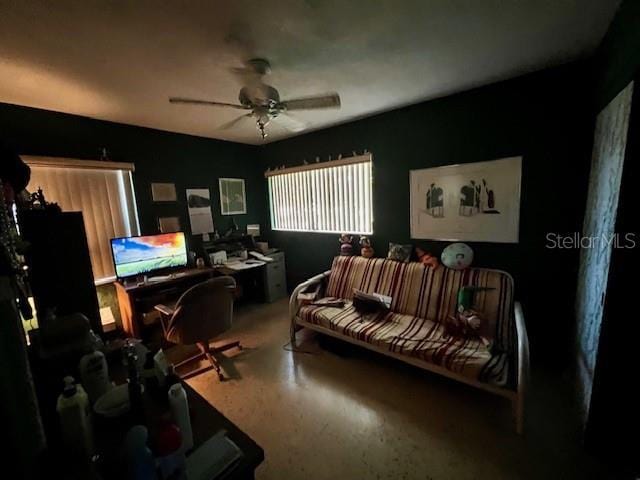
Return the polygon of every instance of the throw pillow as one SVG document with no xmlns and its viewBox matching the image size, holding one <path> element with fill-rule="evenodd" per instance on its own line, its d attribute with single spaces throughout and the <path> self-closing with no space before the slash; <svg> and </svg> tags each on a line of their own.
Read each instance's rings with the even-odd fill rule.
<svg viewBox="0 0 640 480">
<path fill-rule="evenodd" d="M 389 242 L 389 249 L 387 258 L 393 260 L 403 262 L 409 262 L 413 248 L 412 245 L 405 245 Z"/>
</svg>

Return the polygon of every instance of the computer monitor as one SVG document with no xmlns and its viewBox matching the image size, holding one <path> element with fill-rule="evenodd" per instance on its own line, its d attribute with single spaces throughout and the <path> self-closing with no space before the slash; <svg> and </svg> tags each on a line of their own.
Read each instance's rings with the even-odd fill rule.
<svg viewBox="0 0 640 480">
<path fill-rule="evenodd" d="M 125 237 L 111 239 L 111 246 L 117 278 L 124 278 L 156 271 L 185 267 L 187 263 L 187 251 L 184 232 L 179 232 L 154 235 Z"/>
</svg>

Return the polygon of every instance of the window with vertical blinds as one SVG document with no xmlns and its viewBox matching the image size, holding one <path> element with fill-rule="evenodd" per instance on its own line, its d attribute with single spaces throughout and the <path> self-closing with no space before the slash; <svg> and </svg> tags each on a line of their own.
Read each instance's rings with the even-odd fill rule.
<svg viewBox="0 0 640 480">
<path fill-rule="evenodd" d="M 42 187 L 46 200 L 57 203 L 64 211 L 82 211 L 94 277 L 97 284 L 109 282 L 115 279 L 115 275 L 110 244 L 110 238 L 138 235 L 139 230 L 137 213 L 131 175 L 132 165 L 107 162 L 84 161 L 67 159 L 50 159 L 39 157 L 22 157 L 31 169 L 31 177 L 27 190 L 33 192 Z"/>
<path fill-rule="evenodd" d="M 271 219 L 272 230 L 338 233 L 373 234 L 372 191 L 372 163 L 370 155 L 366 155 L 317 165 L 309 165 L 267 172 Z"/>
</svg>

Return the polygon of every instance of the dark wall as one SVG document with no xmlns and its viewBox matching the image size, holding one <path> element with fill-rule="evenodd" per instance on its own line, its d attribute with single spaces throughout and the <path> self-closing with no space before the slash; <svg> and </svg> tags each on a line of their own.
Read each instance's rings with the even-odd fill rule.
<svg viewBox="0 0 640 480">
<path fill-rule="evenodd" d="M 381 114 L 370 118 L 266 145 L 263 152 L 263 166 L 298 165 L 317 156 L 325 161 L 329 156 L 348 155 L 368 149 L 374 156 L 374 227 L 373 244 L 378 256 L 385 256 L 389 241 L 426 244 L 433 253 L 439 254 L 446 243 L 411 241 L 409 219 L 409 170 L 414 169 L 495 159 L 523 155 L 523 171 L 519 244 L 471 243 L 476 255 L 475 265 L 504 269 L 513 274 L 516 281 L 517 297 L 523 303 L 534 352 L 544 350 L 548 359 L 568 356 L 578 259 L 577 250 L 553 250 L 546 248 L 546 233 L 553 232 L 565 234 L 581 231 L 585 200 L 593 125 L 584 66 L 575 64 Z M 270 232 L 271 243 L 286 250 L 289 287 L 329 267 L 331 259 L 338 251 L 337 234 Z"/>
<path fill-rule="evenodd" d="M 183 231 L 190 232 L 185 195 L 185 188 L 210 188 L 215 227 L 223 232 L 229 228 L 231 222 L 229 217 L 223 217 L 220 212 L 218 177 L 236 177 L 246 179 L 247 214 L 234 216 L 236 223 L 242 228 L 248 223 L 264 223 L 267 213 L 265 206 L 265 183 L 259 163 L 258 147 L 178 134 L 102 121 L 48 111 L 5 104 L 0 104 L 0 139 L 9 143 L 21 154 L 51 156 L 86 159 L 98 159 L 103 146 L 107 149 L 111 160 L 135 163 L 134 184 L 142 233 L 148 234 L 158 232 L 157 216 L 180 216 Z M 151 197 L 151 182 L 175 182 L 178 199 L 177 203 L 153 204 Z M 190 246 L 199 250 L 200 237 L 191 239 Z"/>
<path fill-rule="evenodd" d="M 624 0 L 619 8 L 602 42 L 593 58 L 594 96 L 596 111 L 600 110 L 605 106 L 630 82 L 635 78 L 640 69 L 640 0 Z"/>
</svg>

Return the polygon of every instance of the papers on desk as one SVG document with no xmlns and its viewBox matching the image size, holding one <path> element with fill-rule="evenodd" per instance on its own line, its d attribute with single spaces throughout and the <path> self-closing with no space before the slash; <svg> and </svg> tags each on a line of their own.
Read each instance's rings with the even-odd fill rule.
<svg viewBox="0 0 640 480">
<path fill-rule="evenodd" d="M 187 468 L 187 480 L 210 480 L 218 478 L 225 472 L 229 471 L 242 457 L 242 452 L 238 446 L 226 436 L 226 432 L 222 429 L 189 455 L 186 460 Z"/>
<path fill-rule="evenodd" d="M 261 253 L 254 251 L 250 251 L 248 254 L 257 259 L 264 262 L 272 262 L 273 260 L 273 258 L 263 255 Z"/>
<path fill-rule="evenodd" d="M 224 263 L 224 266 L 232 270 L 237 271 L 247 270 L 252 268 L 259 267 L 265 265 L 265 262 L 257 260 L 233 260 Z"/>
</svg>

